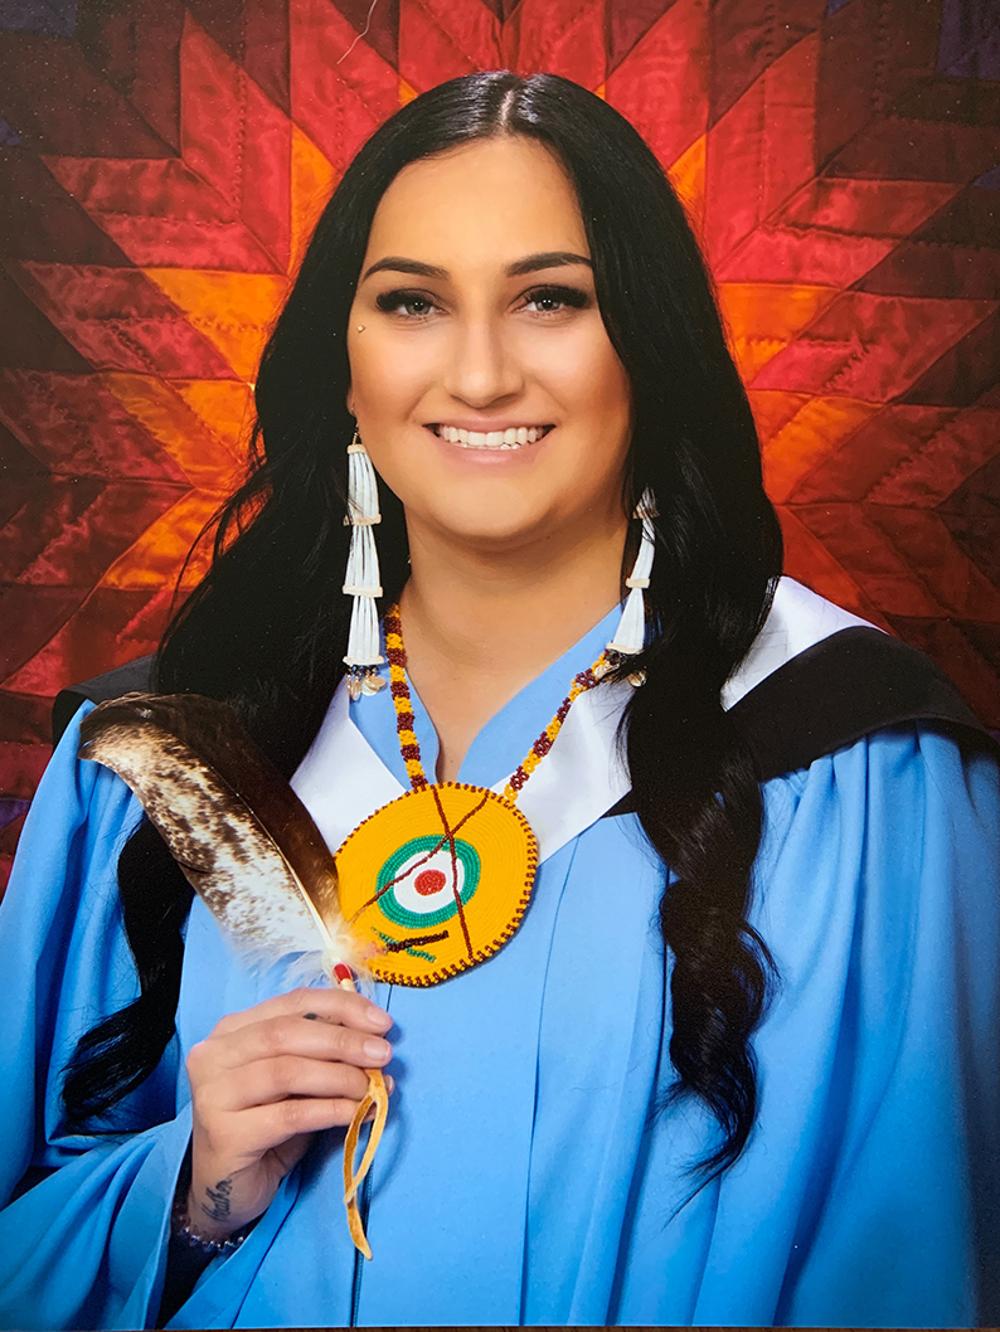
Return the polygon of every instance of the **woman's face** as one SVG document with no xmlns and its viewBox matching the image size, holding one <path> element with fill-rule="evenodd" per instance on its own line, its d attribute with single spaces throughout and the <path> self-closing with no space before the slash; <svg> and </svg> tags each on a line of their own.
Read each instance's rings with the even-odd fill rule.
<svg viewBox="0 0 1000 1332">
<path fill-rule="evenodd" d="M 598 311 L 585 231 L 573 187 L 554 157 L 538 142 L 520 137 L 477 141 L 434 159 L 422 159 L 402 169 L 383 196 L 374 217 L 351 311 L 347 341 L 351 382 L 346 401 L 376 469 L 405 506 L 411 541 L 425 532 L 495 549 L 514 548 L 556 535 L 617 530 L 623 525 L 621 486 L 630 437 L 630 384 Z M 513 447 L 497 447 L 497 439 L 436 434 L 431 426 L 468 428 L 481 433 L 514 428 L 553 427 L 535 443 L 521 431 Z"/>
</svg>

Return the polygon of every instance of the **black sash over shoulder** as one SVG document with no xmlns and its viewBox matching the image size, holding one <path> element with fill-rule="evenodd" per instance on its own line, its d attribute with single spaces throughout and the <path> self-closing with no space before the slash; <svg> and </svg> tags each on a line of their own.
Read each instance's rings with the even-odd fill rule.
<svg viewBox="0 0 1000 1332">
<path fill-rule="evenodd" d="M 741 697 L 728 711 L 728 716 L 741 731 L 755 759 L 761 782 L 800 768 L 883 727 L 919 721 L 932 723 L 965 743 L 990 748 L 1000 759 L 1000 737 L 989 731 L 967 705 L 952 682 L 925 653 L 875 628 L 852 626 L 833 633 L 784 663 Z M 606 815 L 629 813 L 634 807 L 630 791 Z"/>
</svg>

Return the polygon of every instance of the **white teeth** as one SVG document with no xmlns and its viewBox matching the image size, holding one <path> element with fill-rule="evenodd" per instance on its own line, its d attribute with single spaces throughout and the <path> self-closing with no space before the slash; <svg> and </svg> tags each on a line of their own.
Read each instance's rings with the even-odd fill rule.
<svg viewBox="0 0 1000 1332">
<path fill-rule="evenodd" d="M 515 449 L 537 441 L 547 432 L 545 426 L 508 428 L 504 431 L 481 432 L 469 431 L 445 424 L 435 427 L 435 433 L 449 442 L 468 448 L 495 449 Z"/>
</svg>

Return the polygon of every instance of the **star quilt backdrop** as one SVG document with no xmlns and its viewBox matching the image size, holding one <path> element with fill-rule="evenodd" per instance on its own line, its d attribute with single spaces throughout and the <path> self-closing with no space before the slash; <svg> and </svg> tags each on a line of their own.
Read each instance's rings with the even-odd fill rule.
<svg viewBox="0 0 1000 1332">
<path fill-rule="evenodd" d="M 1000 32 L 992 0 L 374 0 L 5 0 L 0 9 L 0 192 L 2 222 L 0 639 L 0 849 L 8 866 L 24 811 L 49 753 L 49 704 L 57 688 L 153 650 L 187 548 L 242 469 L 256 359 L 323 202 L 363 140 L 404 102 L 449 77 L 486 68 L 560 72 L 606 98 L 645 135 L 685 201 L 716 278 L 731 340 L 759 423 L 769 492 L 781 511 L 790 574 L 931 653 L 989 725 L 1000 726 L 1000 597 L 996 550 L 1000 455 L 1000 394 L 996 381 L 1000 263 Z"/>
</svg>

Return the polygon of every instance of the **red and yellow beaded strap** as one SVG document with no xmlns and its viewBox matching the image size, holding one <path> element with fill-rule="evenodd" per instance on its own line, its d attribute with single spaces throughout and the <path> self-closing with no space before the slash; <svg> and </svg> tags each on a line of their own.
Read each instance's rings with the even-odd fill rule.
<svg viewBox="0 0 1000 1332">
<path fill-rule="evenodd" d="M 386 654 L 389 666 L 390 690 L 396 714 L 397 731 L 401 751 L 413 789 L 422 789 L 429 784 L 422 765 L 419 744 L 415 733 L 411 698 L 406 675 L 406 658 L 401 629 L 400 610 L 397 602 L 385 612 Z M 509 779 L 503 791 L 504 798 L 512 803 L 546 754 L 550 751 L 574 702 L 582 693 L 595 686 L 613 665 L 612 656 L 606 649 L 590 667 L 576 675 L 569 691 L 549 723 L 532 744 L 531 748 Z"/>
<path fill-rule="evenodd" d="M 399 605 L 395 603 L 386 612 L 384 618 L 386 650 L 386 656 L 389 666 L 390 690 L 396 715 L 396 723 L 401 752 L 413 790 L 422 789 L 429 784 L 423 769 L 418 741 L 414 729 L 414 718 L 411 699 L 406 675 L 406 659 L 402 636 Z"/>
<path fill-rule="evenodd" d="M 399 742 L 412 789 L 375 811 L 350 834 L 336 854 L 340 906 L 347 923 L 364 941 L 372 975 L 379 980 L 412 986 L 432 986 L 493 956 L 517 931 L 531 898 L 539 858 L 538 843 L 529 822 L 514 801 L 554 742 L 575 700 L 613 667 L 616 654 L 606 650 L 591 667 L 575 676 L 568 694 L 507 783 L 503 792 L 466 783 L 429 781 L 423 768 L 414 723 L 398 605 L 385 614 L 386 653 Z"/>
</svg>

